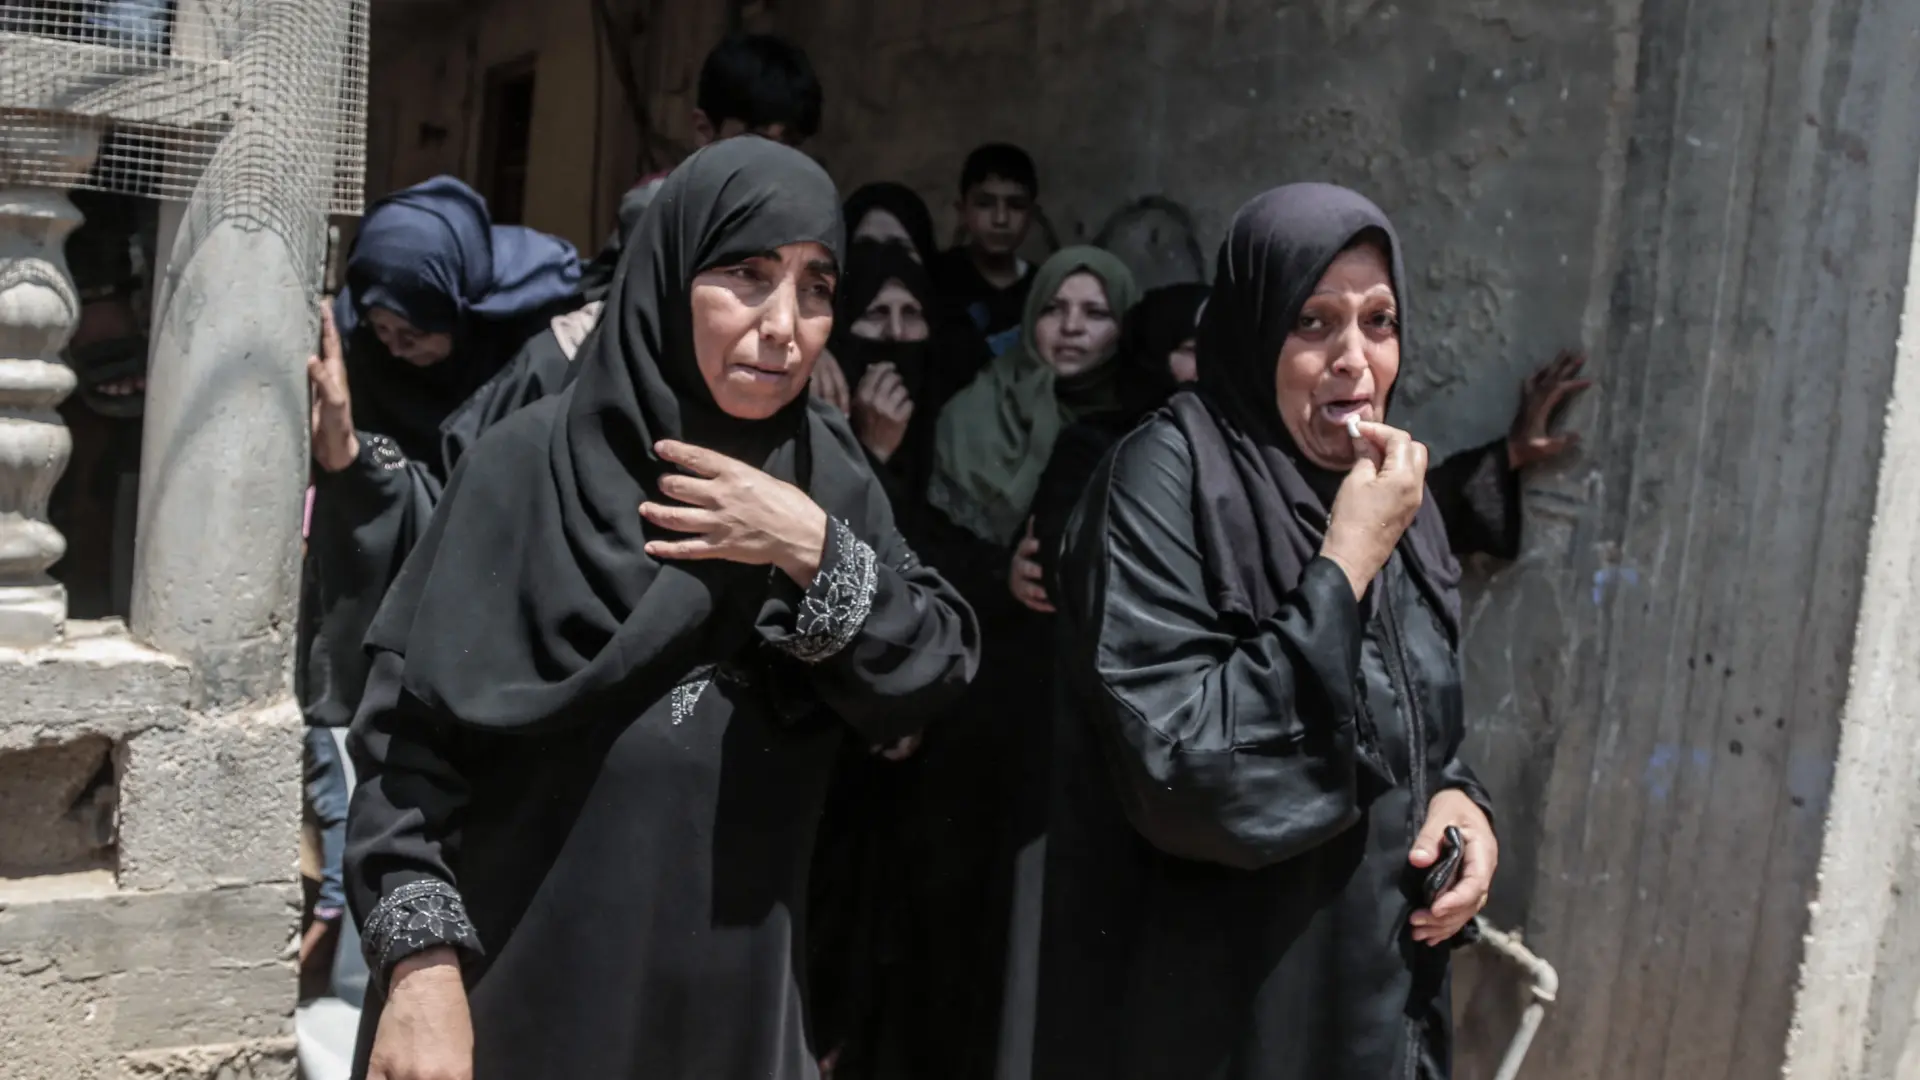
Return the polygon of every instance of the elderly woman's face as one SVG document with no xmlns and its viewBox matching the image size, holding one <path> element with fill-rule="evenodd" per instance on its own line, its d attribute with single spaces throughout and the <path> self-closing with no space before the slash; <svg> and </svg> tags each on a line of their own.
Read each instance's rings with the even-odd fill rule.
<svg viewBox="0 0 1920 1080">
<path fill-rule="evenodd" d="M 1384 422 L 1386 402 L 1400 365 L 1398 308 L 1386 253 L 1373 243 L 1361 243 L 1342 252 L 1329 267 L 1306 302 L 1293 329 L 1282 346 L 1275 373 L 1278 409 L 1290 435 L 1308 461 L 1341 472 L 1355 464 L 1357 453 L 1345 426 L 1349 415 L 1367 422 Z"/>
<path fill-rule="evenodd" d="M 830 251 L 818 242 L 787 244 L 772 252 L 703 271 L 694 277 L 691 293 L 693 341 L 698 367 L 717 405 L 730 416 L 751 421 L 771 417 L 806 390 L 811 370 L 831 331 L 833 297 L 837 271 Z"/>
<path fill-rule="evenodd" d="M 1035 345 L 1042 359 L 1063 378 L 1091 370 L 1112 357 L 1118 346 L 1120 326 L 1112 311 L 1102 279 L 1091 273 L 1082 271 L 1066 277 L 1034 325 Z"/>
<path fill-rule="evenodd" d="M 853 336 L 872 341 L 919 342 L 930 338 L 930 328 L 919 300 L 899 280 L 889 280 L 876 295 L 864 312 L 848 328 Z"/>
<path fill-rule="evenodd" d="M 376 306 L 368 309 L 367 317 L 378 339 L 391 355 L 415 367 L 429 367 L 445 360 L 451 355 L 453 343 L 451 335 L 446 333 L 430 333 L 419 329 L 402 316 L 388 309 Z"/>
</svg>

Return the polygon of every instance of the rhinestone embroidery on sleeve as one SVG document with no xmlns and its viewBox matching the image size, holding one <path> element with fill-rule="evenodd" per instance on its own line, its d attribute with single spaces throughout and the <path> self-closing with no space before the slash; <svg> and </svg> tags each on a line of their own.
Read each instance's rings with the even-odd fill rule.
<svg viewBox="0 0 1920 1080">
<path fill-rule="evenodd" d="M 362 436 L 365 441 L 365 451 L 370 462 L 384 471 L 393 471 L 405 466 L 405 456 L 395 441 L 387 436 L 375 433 L 369 433 Z"/>
<path fill-rule="evenodd" d="M 675 727 L 690 718 L 701 696 L 711 683 L 717 665 L 710 664 L 694 669 L 681 683 L 674 687 L 670 694 L 671 722 Z"/>
<path fill-rule="evenodd" d="M 831 522 L 838 558 L 832 567 L 823 567 L 801 604 L 795 622 L 795 635 L 779 647 L 805 663 L 818 663 L 832 657 L 849 645 L 869 616 L 877 583 L 877 557 L 872 548 L 863 542 L 842 522 L 834 518 Z"/>
<path fill-rule="evenodd" d="M 441 945 L 457 946 L 475 953 L 481 952 L 477 933 L 465 910 L 462 898 L 452 886 L 437 880 L 425 879 L 397 887 L 377 904 L 366 923 L 362 947 L 367 960 L 376 972 L 386 973 L 395 962 L 428 948 Z"/>
</svg>

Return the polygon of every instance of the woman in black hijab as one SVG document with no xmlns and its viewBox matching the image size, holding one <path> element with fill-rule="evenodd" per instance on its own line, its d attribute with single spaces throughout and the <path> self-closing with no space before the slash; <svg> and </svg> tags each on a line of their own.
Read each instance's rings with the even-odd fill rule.
<svg viewBox="0 0 1920 1080">
<path fill-rule="evenodd" d="M 1371 202 L 1343 188 L 1308 183 L 1275 189 L 1242 208 L 1222 249 L 1198 344 L 1199 386 L 1119 442 L 1070 527 L 1060 567 L 1064 706 L 1058 730 L 1033 1076 L 1367 1080 L 1450 1075 L 1447 949 L 1483 903 L 1498 857 L 1484 793 L 1457 754 L 1462 736 L 1457 572 L 1437 510 L 1422 498 L 1425 449 L 1384 422 L 1401 361 L 1406 277 L 1391 224 Z M 1464 842 L 1458 878 L 1429 881 L 1449 826 Z"/>
<path fill-rule="evenodd" d="M 891 181 L 866 184 L 847 199 L 844 212 L 851 252 L 842 283 L 858 295 L 837 301 L 835 338 L 814 374 L 815 393 L 852 415 L 864 368 L 862 358 L 843 347 L 849 335 L 876 339 L 873 333 L 856 334 L 855 325 L 890 283 L 910 293 L 924 320 L 940 368 L 937 380 L 942 400 L 970 380 L 991 357 L 984 339 L 966 314 L 936 290 L 928 269 L 939 253 L 932 218 L 924 201 L 906 185 Z M 930 429 L 934 411 L 920 409 Z M 911 260 L 918 269 L 907 271 L 900 264 Z M 862 253 L 889 251 L 885 259 Z"/>
<path fill-rule="evenodd" d="M 807 371 L 828 336 L 841 226 L 831 180 L 801 153 L 745 136 L 705 147 L 669 175 L 627 246 L 600 324 L 583 346 L 569 388 L 508 418 L 468 453 L 368 638 L 375 669 L 351 741 L 361 773 L 348 850 L 350 893 L 374 972 L 357 1075 L 401 1077 L 441 1064 L 485 1077 L 813 1078 L 818 1072 L 805 1038 L 804 901 L 813 830 L 844 723 L 881 742 L 909 733 L 965 686 L 978 649 L 970 611 L 899 539 L 886 500 L 845 423 L 805 395 Z"/>
</svg>

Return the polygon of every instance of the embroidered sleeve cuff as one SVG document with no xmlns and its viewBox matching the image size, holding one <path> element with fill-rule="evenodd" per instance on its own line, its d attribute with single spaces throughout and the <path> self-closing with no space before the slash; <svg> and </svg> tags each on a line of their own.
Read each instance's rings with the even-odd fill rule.
<svg viewBox="0 0 1920 1080">
<path fill-rule="evenodd" d="M 484 955 L 475 929 L 467 915 L 461 896 L 450 884 L 432 879 L 423 879 L 400 886 L 382 898 L 367 919 L 361 942 L 367 963 L 384 985 L 396 964 L 414 954 L 438 946 L 453 946 L 475 956 Z"/>
<path fill-rule="evenodd" d="M 388 436 L 376 433 L 356 432 L 361 447 L 359 463 L 378 471 L 393 471 L 404 467 L 406 462 L 405 455 L 395 441 Z"/>
<path fill-rule="evenodd" d="M 822 566 L 798 607 L 793 635 L 776 643 L 777 647 L 805 663 L 819 663 L 839 653 L 853 640 L 869 616 L 877 584 L 877 558 L 873 549 L 854 535 L 851 529 L 838 519 L 830 519 Z"/>
</svg>

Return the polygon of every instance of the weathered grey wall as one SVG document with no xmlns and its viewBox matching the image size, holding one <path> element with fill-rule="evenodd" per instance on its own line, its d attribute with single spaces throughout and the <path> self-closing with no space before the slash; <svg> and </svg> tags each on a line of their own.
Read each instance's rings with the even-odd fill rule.
<svg viewBox="0 0 1920 1080">
<path fill-rule="evenodd" d="M 1190 0 L 809 0 L 782 4 L 774 24 L 806 44 L 827 87 L 829 123 L 810 147 L 846 187 L 885 177 L 915 185 L 948 223 L 963 153 L 977 142 L 1007 138 L 1033 150 L 1041 172 L 1042 203 L 1062 243 L 1095 237 L 1109 218 L 1142 196 L 1165 195 L 1192 213 L 1208 264 L 1231 214 L 1248 197 L 1285 179 L 1326 178 L 1364 189 L 1393 214 L 1420 269 L 1411 311 L 1418 355 L 1401 393 L 1408 416 L 1449 448 L 1500 433 L 1515 401 L 1519 374 L 1577 339 L 1594 269 L 1592 251 L 1603 190 L 1602 157 L 1613 78 L 1612 10 L 1607 4 L 1322 2 L 1281 4 Z"/>
<path fill-rule="evenodd" d="M 1788 1053 L 1788 1075 L 1801 1078 L 1920 1078 L 1920 789 L 1920 739 L 1915 738 L 1915 701 L 1920 699 L 1920 623 L 1912 616 L 1920 597 L 1920 490 L 1911 479 L 1920 464 L 1920 246 L 1910 256 L 1903 321 L 1866 577 L 1820 872 L 1820 884 Z"/>
<path fill-rule="evenodd" d="M 300 894 L 294 874 L 300 784 L 299 713 L 291 701 L 212 715 L 195 708 L 194 676 L 186 664 L 133 642 L 117 624 L 71 623 L 63 644 L 34 652 L 0 649 L 0 832 L 0 1075 L 12 1080 L 88 1080 L 145 1076 L 159 1080 L 284 1080 L 293 1074 L 291 1022 L 296 977 L 285 950 L 298 921 Z M 61 770 L 57 759 L 79 753 L 81 769 Z M 110 771 L 99 775 L 97 753 L 110 747 Z M 46 791 L 47 779 L 69 782 L 64 791 Z"/>
</svg>

